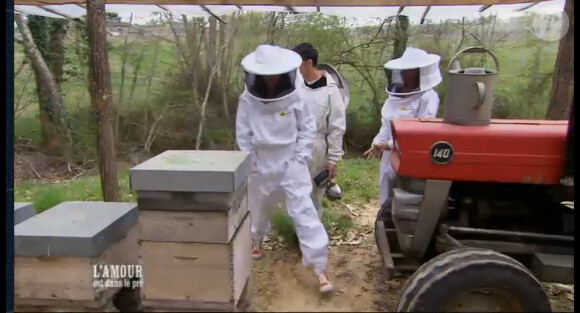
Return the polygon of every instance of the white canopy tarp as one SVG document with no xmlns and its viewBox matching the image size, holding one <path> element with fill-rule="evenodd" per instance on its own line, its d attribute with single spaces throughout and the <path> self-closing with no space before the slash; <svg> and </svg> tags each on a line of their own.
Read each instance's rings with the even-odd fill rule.
<svg viewBox="0 0 580 313">
<path fill-rule="evenodd" d="M 155 13 L 170 12 L 177 16 L 184 15 L 190 17 L 203 17 L 228 15 L 238 11 L 253 12 L 286 12 L 313 13 L 318 11 L 323 14 L 363 19 L 382 18 L 397 15 L 400 9 L 392 6 L 374 7 L 296 7 L 274 6 L 245 6 L 241 7 L 233 5 L 208 5 L 204 6 L 196 5 L 132 5 L 106 4 L 106 11 L 119 14 L 123 21 L 128 21 L 132 13 L 133 23 L 138 24 L 146 23 L 154 18 Z M 519 16 L 528 12 L 533 12 L 543 14 L 550 14 L 562 12 L 564 7 L 564 0 L 552 0 L 538 3 L 530 7 L 533 2 L 529 3 L 494 5 L 480 13 L 482 5 L 456 6 L 432 6 L 425 18 L 433 23 L 449 19 L 459 19 L 464 18 L 473 19 L 494 14 L 503 19 Z M 15 5 L 15 11 L 27 15 L 39 15 L 54 18 L 80 18 L 86 15 L 86 9 L 82 6 L 74 4 L 35 6 L 27 5 Z M 404 7 L 400 14 L 409 16 L 411 23 L 419 23 L 428 7 L 422 6 L 410 6 Z"/>
</svg>

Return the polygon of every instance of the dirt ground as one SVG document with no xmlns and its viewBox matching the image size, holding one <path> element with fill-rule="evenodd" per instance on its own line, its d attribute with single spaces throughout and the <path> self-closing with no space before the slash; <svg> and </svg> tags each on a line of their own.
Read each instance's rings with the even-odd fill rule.
<svg viewBox="0 0 580 313">
<path fill-rule="evenodd" d="M 252 290 L 249 296 L 250 305 L 245 311 L 271 311 L 302 312 L 306 311 L 329 312 L 348 312 L 352 311 L 363 312 L 392 311 L 396 308 L 398 291 L 404 282 L 404 279 L 396 279 L 388 284 L 383 282 L 382 265 L 372 232 L 374 228 L 373 224 L 378 208 L 378 203 L 367 206 L 356 213 L 354 220 L 360 233 L 368 233 L 359 245 L 351 245 L 331 246 L 329 250 L 329 263 L 328 274 L 335 288 L 334 294 L 330 296 L 321 296 L 317 289 L 317 281 L 312 271 L 302 266 L 298 249 L 279 249 L 271 251 L 265 251 L 263 259 L 255 262 L 251 284 Z"/>
<path fill-rule="evenodd" d="M 96 159 L 88 159 L 80 161 L 67 162 L 61 157 L 51 156 L 39 151 L 32 149 L 19 148 L 14 154 L 14 181 L 15 185 L 19 183 L 27 181 L 56 182 L 60 182 L 68 180 L 72 180 L 81 177 L 99 175 L 98 168 L 98 163 Z M 117 163 L 117 169 L 127 168 L 138 163 L 131 160 L 119 160 Z"/>
<path fill-rule="evenodd" d="M 285 248 L 265 252 L 263 259 L 255 261 L 251 281 L 251 291 L 248 298 L 249 302 L 243 311 L 275 312 L 395 312 L 400 291 L 406 281 L 406 277 L 397 277 L 388 282 L 384 280 L 381 260 L 374 241 L 374 220 L 379 207 L 378 203 L 371 204 L 354 210 L 356 227 L 371 235 L 365 237 L 359 245 L 347 245 L 331 246 L 329 250 L 329 276 L 335 287 L 335 293 L 330 296 L 321 296 L 318 292 L 316 279 L 311 270 L 306 269 L 302 266 L 298 250 Z M 546 284 L 545 288 L 551 300 L 554 312 L 574 312 L 574 286 L 554 284 Z"/>
</svg>

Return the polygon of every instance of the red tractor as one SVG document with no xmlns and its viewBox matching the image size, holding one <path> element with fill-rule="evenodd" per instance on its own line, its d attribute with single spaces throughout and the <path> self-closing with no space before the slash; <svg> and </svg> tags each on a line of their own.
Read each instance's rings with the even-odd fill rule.
<svg viewBox="0 0 580 313">
<path fill-rule="evenodd" d="M 484 125 L 468 126 L 448 123 L 441 119 L 399 119 L 391 122 L 395 147 L 392 152 L 392 165 L 398 176 L 391 198 L 378 213 L 375 230 L 377 243 L 389 277 L 398 272 L 415 271 L 402 290 L 398 312 L 551 312 L 550 302 L 540 282 L 574 283 L 573 145 L 573 104 L 569 121 L 491 120 Z"/>
</svg>

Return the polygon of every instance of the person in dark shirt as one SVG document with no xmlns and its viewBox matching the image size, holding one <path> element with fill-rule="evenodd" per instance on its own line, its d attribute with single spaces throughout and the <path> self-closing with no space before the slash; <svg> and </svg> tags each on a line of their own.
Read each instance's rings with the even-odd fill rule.
<svg viewBox="0 0 580 313">
<path fill-rule="evenodd" d="M 314 179 L 322 170 L 327 169 L 331 180 L 336 176 L 338 163 L 344 154 L 343 147 L 343 137 L 346 130 L 346 103 L 335 79 L 325 71 L 318 69 L 318 52 L 310 43 L 303 43 L 292 49 L 302 57 L 302 63 L 299 69 L 304 81 L 297 82 L 297 88 L 303 101 L 310 106 L 316 121 L 317 132 L 314 142 L 312 161 L 309 167 L 310 174 Z M 319 216 L 322 217 L 322 201 L 325 191 L 324 186 L 314 186 L 311 196 Z"/>
</svg>

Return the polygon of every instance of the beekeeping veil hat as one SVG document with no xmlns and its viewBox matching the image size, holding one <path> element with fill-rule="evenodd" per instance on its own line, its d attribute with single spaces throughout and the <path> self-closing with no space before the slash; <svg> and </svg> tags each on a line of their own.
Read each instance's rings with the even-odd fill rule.
<svg viewBox="0 0 580 313">
<path fill-rule="evenodd" d="M 349 83 L 332 65 L 325 63 L 318 64 L 318 69 L 326 71 L 335 81 L 342 97 L 346 107 L 348 107 L 350 98 L 350 90 Z"/>
<path fill-rule="evenodd" d="M 384 65 L 385 73 L 388 80 L 388 85 L 386 90 L 390 95 L 399 96 L 404 96 L 426 91 L 435 87 L 442 82 L 442 78 L 439 67 L 441 57 L 437 55 L 428 53 L 420 49 L 409 47 L 400 58 L 394 59 L 388 62 Z"/>
<path fill-rule="evenodd" d="M 295 92 L 296 88 L 296 80 L 297 70 L 302 61 L 300 55 L 290 50 L 276 46 L 268 45 L 259 45 L 255 51 L 243 58 L 241 65 L 244 72 L 246 89 L 251 96 L 261 101 L 274 101 L 282 99 L 289 96 Z"/>
</svg>

